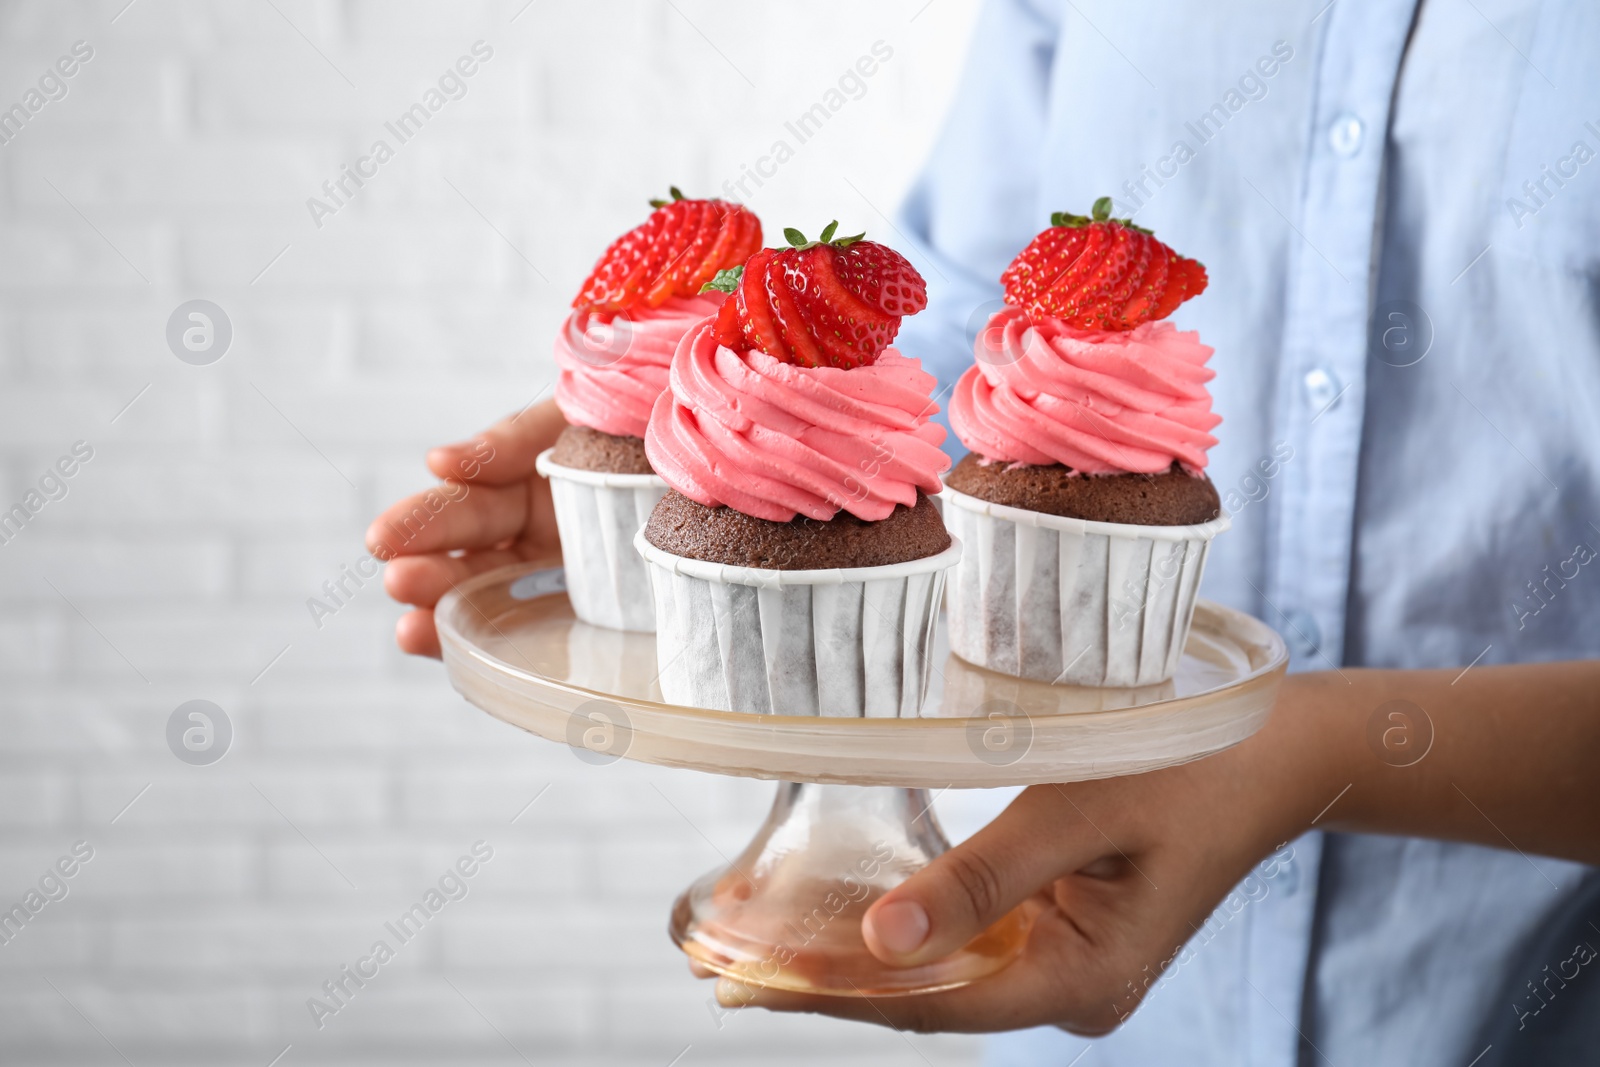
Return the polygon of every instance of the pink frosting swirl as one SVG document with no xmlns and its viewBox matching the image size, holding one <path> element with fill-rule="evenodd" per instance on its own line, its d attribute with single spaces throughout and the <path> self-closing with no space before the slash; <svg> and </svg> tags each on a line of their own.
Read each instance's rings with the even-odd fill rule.
<svg viewBox="0 0 1600 1067">
<path fill-rule="evenodd" d="M 930 396 L 936 380 L 915 361 L 887 348 L 872 365 L 849 369 L 795 366 L 754 350 L 739 354 L 717 344 L 709 325 L 684 338 L 672 362 L 670 389 L 658 398 L 645 437 L 646 452 L 657 473 L 680 493 L 706 506 L 726 505 L 757 518 L 786 522 L 800 515 L 827 521 L 844 509 L 868 522 L 886 519 L 897 504 L 915 506 L 918 490 L 936 494 L 950 461 L 940 447 L 946 434 L 930 419 L 939 409 Z"/>
<path fill-rule="evenodd" d="M 667 387 L 670 363 L 680 340 L 703 320 L 716 314 L 726 295 L 715 292 L 691 298 L 672 297 L 658 308 L 618 314 L 609 321 L 576 310 L 569 315 L 555 341 L 554 354 L 559 371 L 554 400 L 568 422 L 618 436 L 643 437 L 655 401 Z"/>
<path fill-rule="evenodd" d="M 1169 321 L 1147 322 L 1128 332 L 1081 331 L 1051 318 L 1034 324 L 1021 309 L 1007 305 L 993 316 L 975 344 L 976 363 L 958 380 L 950 404 L 950 422 L 958 438 L 977 454 L 991 460 L 1036 465 L 1058 463 L 1086 473 L 1155 473 L 1168 470 L 1175 460 L 1192 473 L 1205 469 L 1208 449 L 1217 442 L 1209 432 L 1222 420 L 1212 412 L 1207 383 L 1215 373 L 1204 365 L 1213 351 L 1192 331 L 1178 331 Z"/>
</svg>

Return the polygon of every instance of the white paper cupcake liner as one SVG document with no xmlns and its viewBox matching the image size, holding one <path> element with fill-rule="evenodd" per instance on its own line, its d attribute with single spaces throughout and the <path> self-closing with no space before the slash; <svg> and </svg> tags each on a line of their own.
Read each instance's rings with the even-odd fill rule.
<svg viewBox="0 0 1600 1067">
<path fill-rule="evenodd" d="M 952 651 L 966 661 L 999 672 L 1035 680 L 1085 686 L 1144 686 L 1166 681 L 1176 671 L 1189 630 L 1210 540 L 1232 524 L 1226 513 L 1203 525 L 1149 526 L 1085 521 L 998 505 L 945 488 L 942 494 L 946 527 L 969 547 L 950 579 L 948 595 L 949 634 Z"/>
<path fill-rule="evenodd" d="M 886 566 L 822 570 L 780 570 L 731 566 L 678 556 L 649 544 L 641 530 L 635 539 L 638 552 L 648 562 L 655 589 L 659 682 L 664 699 L 671 703 L 746 713 L 841 717 L 917 717 L 926 694 L 932 662 L 934 633 L 946 572 L 962 555 L 959 540 L 938 555 Z"/>
<path fill-rule="evenodd" d="M 592 625 L 647 633 L 656 627 L 650 578 L 646 566 L 634 548 L 633 536 L 641 530 L 655 505 L 667 491 L 666 483 L 655 474 L 622 474 L 570 468 L 553 462 L 550 449 L 536 457 L 537 473 L 549 479 L 561 544 L 569 598 L 577 618 Z"/>
</svg>

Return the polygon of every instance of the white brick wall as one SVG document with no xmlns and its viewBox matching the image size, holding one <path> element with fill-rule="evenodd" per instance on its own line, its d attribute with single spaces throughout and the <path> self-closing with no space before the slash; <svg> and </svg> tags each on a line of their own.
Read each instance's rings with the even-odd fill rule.
<svg viewBox="0 0 1600 1067">
<path fill-rule="evenodd" d="M 970 1039 L 910 1037 L 812 1018 L 741 1017 L 720 1029 L 663 930 L 669 903 L 687 881 L 750 836 L 772 786 L 629 765 L 595 768 L 466 706 L 433 662 L 405 661 L 388 640 L 397 611 L 373 581 L 318 631 L 303 602 L 361 552 L 361 531 L 382 504 L 425 483 L 421 454 L 523 404 L 550 382 L 549 337 L 594 256 L 671 184 L 715 194 L 879 38 L 895 56 L 751 201 L 769 225 L 878 230 L 925 151 L 949 92 L 976 0 L 843 0 L 735 7 L 709 0 L 418 2 L 311 0 L 36 0 L 0 4 L 0 109 L 18 101 L 56 58 L 84 39 L 95 54 L 0 153 L 0 509 L 9 509 L 78 439 L 95 454 L 0 553 L 0 903 L 8 907 L 80 839 L 95 856 L 0 954 L 0 1062 L 221 1064 L 285 1064 L 669 1064 L 945 1064 L 974 1062 Z M 478 838 L 496 849 L 469 887 L 319 1032 L 304 1002 Z M 495 50 L 467 87 L 319 230 L 304 204 L 479 38 Z M 170 711 L 196 697 L 221 704 L 236 731 L 229 756 L 208 768 L 179 763 L 163 739 Z M 226 358 L 207 368 L 179 363 L 163 339 L 168 314 L 192 297 L 220 303 L 235 327 Z"/>
</svg>

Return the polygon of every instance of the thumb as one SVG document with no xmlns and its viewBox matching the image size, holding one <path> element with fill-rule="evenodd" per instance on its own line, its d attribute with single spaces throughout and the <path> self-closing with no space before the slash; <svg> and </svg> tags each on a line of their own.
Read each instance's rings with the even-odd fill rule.
<svg viewBox="0 0 1600 1067">
<path fill-rule="evenodd" d="M 892 966 L 914 966 L 941 958 L 958 950 L 1042 888 L 1093 858 L 1092 842 L 1084 839 L 1054 786 L 1045 785 L 1027 788 L 991 823 L 968 840 L 944 854 L 873 904 L 863 919 L 863 938 L 873 955 Z"/>
<path fill-rule="evenodd" d="M 567 424 L 552 398 L 530 406 L 465 441 L 432 449 L 426 457 L 429 470 L 441 479 L 491 485 L 503 485 L 525 481 L 534 476 L 536 456 L 553 445 Z"/>
</svg>

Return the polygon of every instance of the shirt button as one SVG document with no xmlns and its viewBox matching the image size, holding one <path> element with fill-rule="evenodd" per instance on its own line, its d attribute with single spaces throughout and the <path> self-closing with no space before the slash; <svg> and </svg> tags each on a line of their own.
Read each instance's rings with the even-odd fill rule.
<svg viewBox="0 0 1600 1067">
<path fill-rule="evenodd" d="M 1341 395 L 1338 379 L 1329 371 L 1319 367 L 1309 371 L 1302 377 L 1307 398 L 1314 412 L 1320 414 L 1334 404 Z"/>
<path fill-rule="evenodd" d="M 1300 658 L 1308 658 L 1316 654 L 1320 646 L 1321 638 L 1320 628 L 1311 613 L 1303 609 L 1293 609 L 1286 614 L 1285 621 L 1287 629 L 1284 636 L 1293 654 Z"/>
<path fill-rule="evenodd" d="M 1347 158 L 1353 156 L 1359 151 L 1363 137 L 1364 128 L 1362 122 L 1354 115 L 1345 113 L 1335 119 L 1329 129 L 1328 138 L 1331 148 L 1339 155 Z"/>
</svg>

